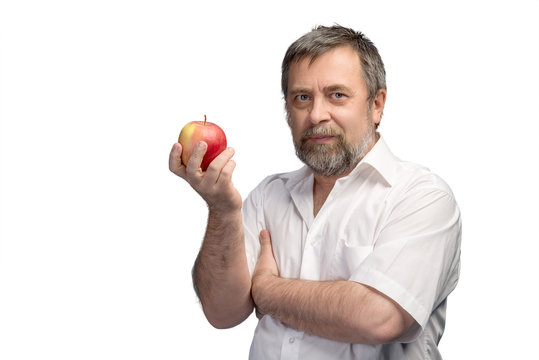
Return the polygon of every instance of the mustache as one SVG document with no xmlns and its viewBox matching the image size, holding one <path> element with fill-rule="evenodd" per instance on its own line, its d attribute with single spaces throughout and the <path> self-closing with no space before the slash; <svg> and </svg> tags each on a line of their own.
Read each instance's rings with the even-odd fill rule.
<svg viewBox="0 0 539 360">
<path fill-rule="evenodd" d="M 304 131 L 301 136 L 301 141 L 303 142 L 314 136 L 332 136 L 340 138 L 344 137 L 342 133 L 329 127 L 323 126 L 318 126 L 316 127 L 311 127 Z"/>
</svg>

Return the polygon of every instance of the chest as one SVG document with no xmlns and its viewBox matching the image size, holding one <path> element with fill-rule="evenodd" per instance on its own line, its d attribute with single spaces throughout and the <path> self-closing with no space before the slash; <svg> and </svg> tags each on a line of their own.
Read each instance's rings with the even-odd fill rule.
<svg viewBox="0 0 539 360">
<path fill-rule="evenodd" d="M 264 211 L 265 225 L 271 233 L 274 253 L 282 277 L 315 280 L 327 280 L 348 279 L 354 271 L 371 252 L 375 244 L 378 233 L 386 215 L 384 198 L 386 190 L 354 183 L 352 187 L 342 188 L 336 187 L 328 195 L 316 215 L 313 217 L 313 208 L 316 212 L 316 203 L 312 193 L 282 193 L 264 201 Z"/>
</svg>

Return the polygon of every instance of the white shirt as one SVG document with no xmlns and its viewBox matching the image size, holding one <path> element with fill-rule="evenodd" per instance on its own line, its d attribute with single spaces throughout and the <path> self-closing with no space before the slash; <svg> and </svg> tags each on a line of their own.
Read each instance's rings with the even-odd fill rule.
<svg viewBox="0 0 539 360">
<path fill-rule="evenodd" d="M 251 346 L 250 359 L 307 359 L 311 360 L 344 359 L 441 359 L 437 346 L 445 324 L 446 297 L 455 287 L 459 277 L 461 224 L 459 210 L 451 191 L 445 182 L 424 167 L 399 160 L 391 152 L 381 137 L 373 148 L 349 175 L 338 180 L 316 217 L 313 216 L 313 172 L 306 166 L 294 172 L 270 176 L 255 188 L 244 202 L 243 212 L 247 258 L 251 275 L 260 252 L 259 233 L 263 228 L 270 231 L 275 259 L 282 277 L 320 281 L 327 280 L 349 280 L 370 286 L 390 297 L 406 310 L 416 321 L 410 332 L 399 342 L 381 345 L 348 344 L 320 338 L 286 326 L 267 314 L 258 323 Z"/>
</svg>

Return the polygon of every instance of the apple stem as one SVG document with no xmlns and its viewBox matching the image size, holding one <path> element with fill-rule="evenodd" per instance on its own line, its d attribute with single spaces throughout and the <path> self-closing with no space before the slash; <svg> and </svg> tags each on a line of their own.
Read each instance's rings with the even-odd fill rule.
<svg viewBox="0 0 539 360">
<path fill-rule="evenodd" d="M 204 125 L 206 125 L 206 123 L 207 119 L 206 114 L 204 114 Z"/>
</svg>

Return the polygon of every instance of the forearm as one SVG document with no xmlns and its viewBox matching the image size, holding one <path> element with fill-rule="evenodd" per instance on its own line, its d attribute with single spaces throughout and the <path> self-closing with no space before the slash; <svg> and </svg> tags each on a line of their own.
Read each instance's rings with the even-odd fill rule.
<svg viewBox="0 0 539 360">
<path fill-rule="evenodd" d="M 210 209 L 207 228 L 203 243 L 193 269 L 193 281 L 203 307 L 204 312 L 209 322 L 217 328 L 227 328 L 237 325 L 250 315 L 253 309 L 253 302 L 250 294 L 251 282 L 247 264 L 243 235 L 243 228 L 241 214 L 241 210 L 226 213 L 214 211 Z"/>
<path fill-rule="evenodd" d="M 317 336 L 341 342 L 375 344 L 389 342 L 400 336 L 411 324 L 404 318 L 399 317 L 395 310 L 395 304 L 376 291 L 360 284 L 348 281 L 325 281 L 321 282 L 286 279 L 278 277 L 266 278 L 261 288 L 253 289 L 253 295 L 257 306 L 261 312 L 271 315 L 289 326 Z"/>
</svg>

